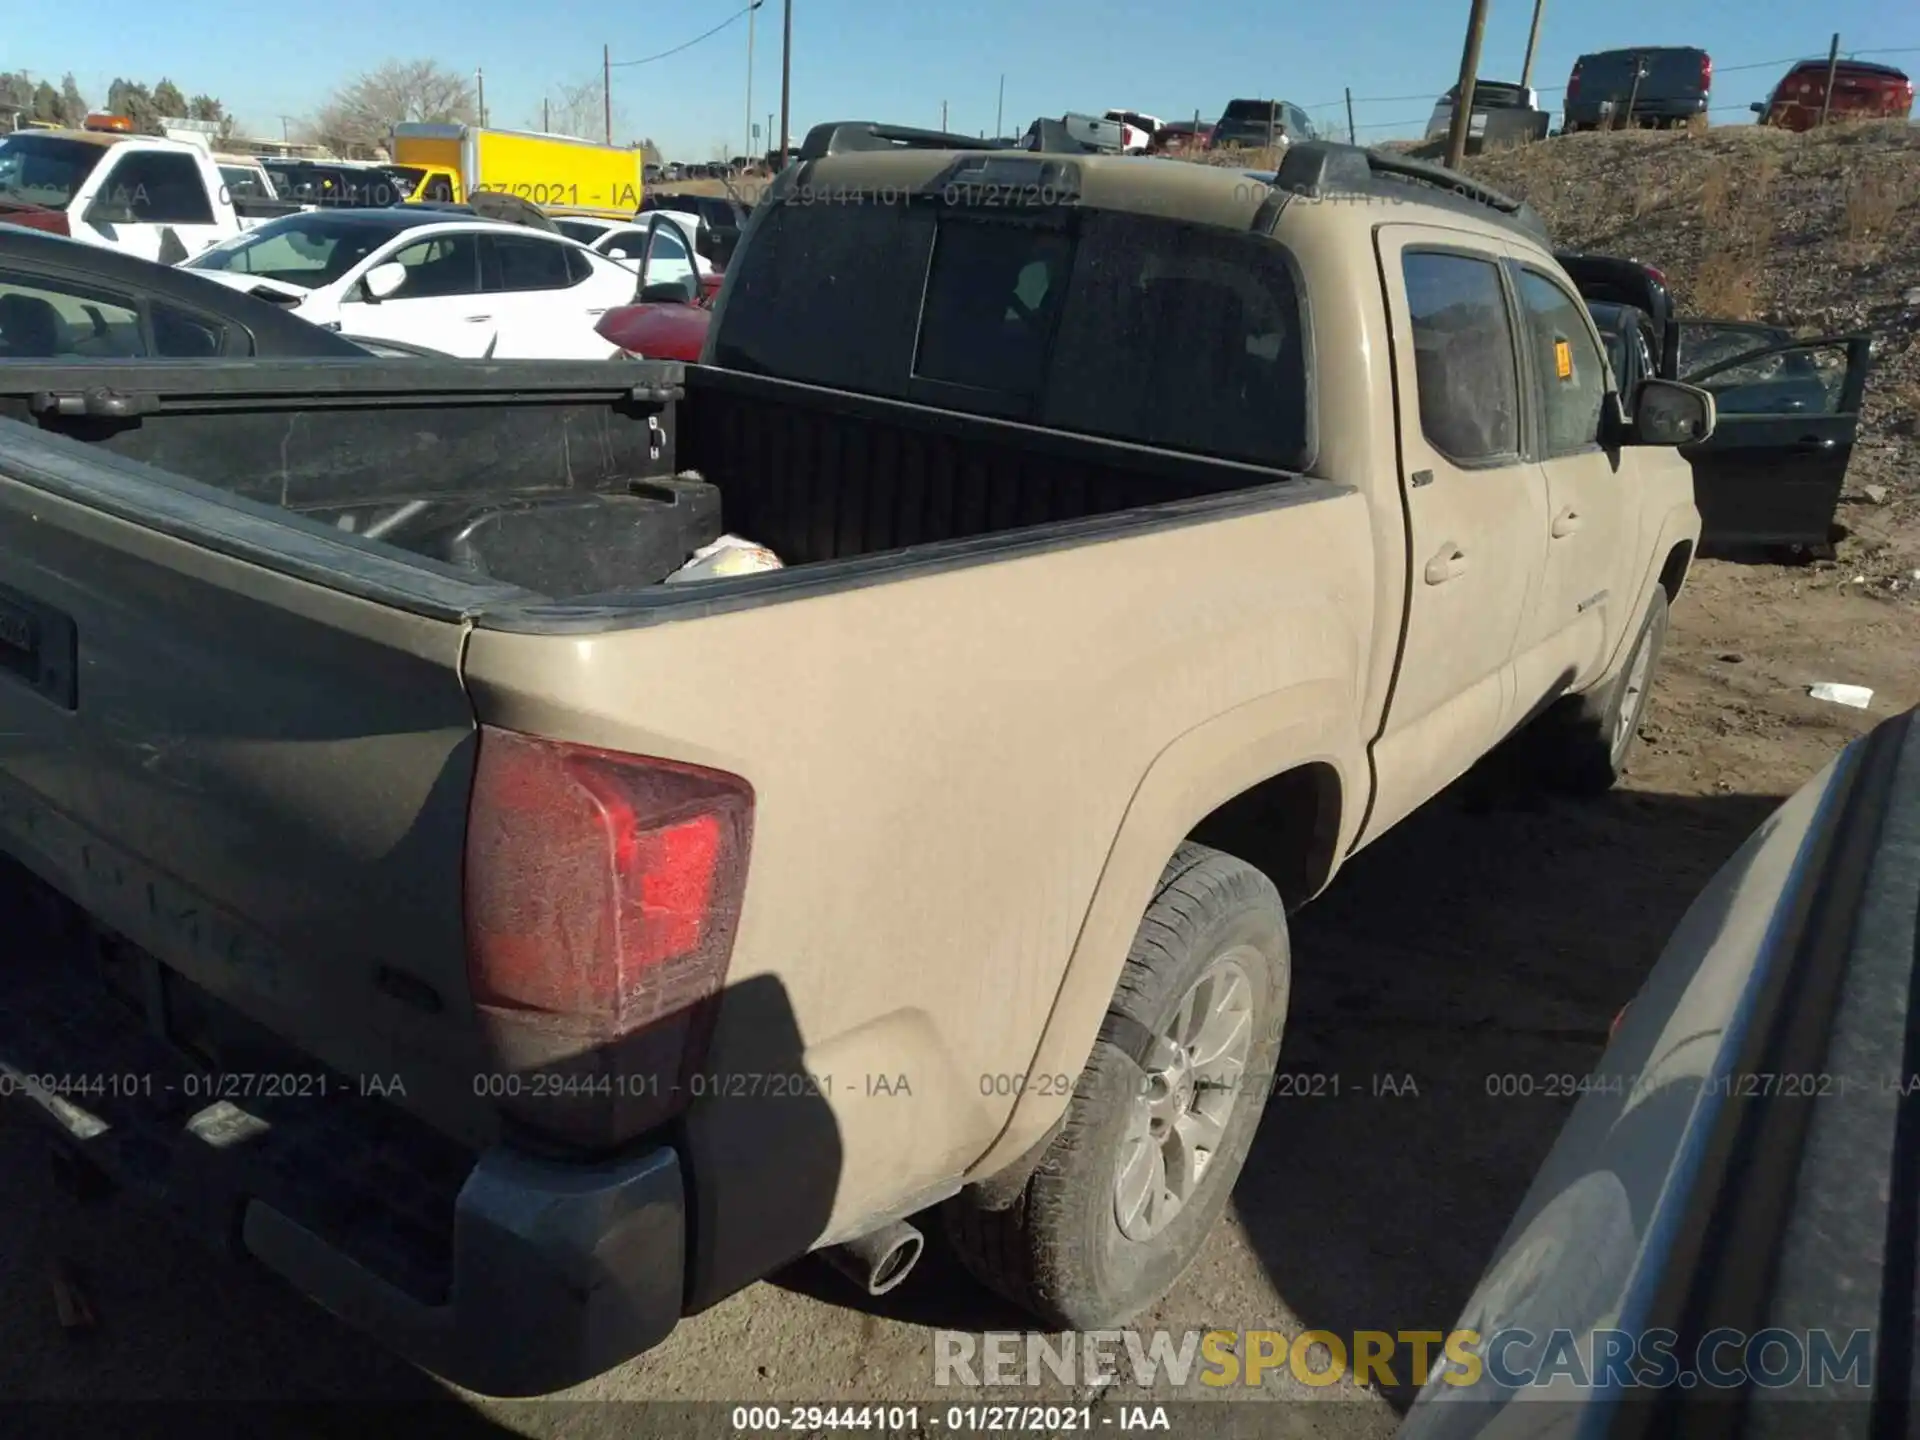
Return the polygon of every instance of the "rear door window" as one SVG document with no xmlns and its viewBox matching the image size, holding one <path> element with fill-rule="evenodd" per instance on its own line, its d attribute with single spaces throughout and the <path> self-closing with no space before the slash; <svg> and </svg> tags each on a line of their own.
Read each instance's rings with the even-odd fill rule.
<svg viewBox="0 0 1920 1440">
<path fill-rule="evenodd" d="M 135 300 L 98 289 L 86 283 L 0 270 L 0 359 L 104 360 L 145 357 L 148 353 Z"/>
<path fill-rule="evenodd" d="M 577 282 L 569 269 L 567 248 L 559 244 L 508 235 L 491 235 L 486 238 L 494 252 L 499 269 L 499 288 L 508 291 L 555 290 L 566 288 Z"/>
<path fill-rule="evenodd" d="M 1488 465 L 1517 456 L 1520 446 L 1518 385 L 1514 341 L 1498 264 L 1493 258 L 1442 252 L 1409 251 L 1403 256 L 1403 273 L 1415 346 L 1416 384 L 1423 435 L 1443 455 L 1461 466 Z"/>
</svg>

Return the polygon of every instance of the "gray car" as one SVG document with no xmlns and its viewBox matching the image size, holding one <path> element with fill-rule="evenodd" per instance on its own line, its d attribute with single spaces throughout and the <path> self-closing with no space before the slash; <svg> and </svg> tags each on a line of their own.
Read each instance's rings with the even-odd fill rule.
<svg viewBox="0 0 1920 1440">
<path fill-rule="evenodd" d="M 1920 729 L 1911 710 L 1854 742 L 1774 813 L 1712 880 L 1684 917 L 1592 1074 L 1456 1327 L 1476 1332 L 1471 1363 L 1436 1367 L 1399 1432 L 1409 1440 L 1639 1433 L 1694 1434 L 1728 1420 L 1724 1434 L 1902 1434 L 1914 1368 L 1917 1230 L 1920 1226 L 1920 1013 L 1913 1008 L 1920 906 Z"/>
</svg>

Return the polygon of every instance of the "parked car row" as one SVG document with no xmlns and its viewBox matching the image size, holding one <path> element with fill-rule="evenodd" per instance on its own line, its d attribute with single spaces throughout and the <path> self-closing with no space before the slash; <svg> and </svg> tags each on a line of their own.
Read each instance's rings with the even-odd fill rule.
<svg viewBox="0 0 1920 1440">
<path fill-rule="evenodd" d="M 1714 70 L 1712 56 L 1697 47 L 1633 47 L 1580 55 L 1572 67 L 1564 94 L 1560 133 L 1619 128 L 1669 128 L 1704 125 L 1712 105 Z M 1853 60 L 1837 62 L 1829 101 L 1827 59 L 1811 59 L 1794 65 L 1766 99 L 1751 106 L 1760 123 L 1806 131 L 1827 119 L 1906 118 L 1913 112 L 1914 82 L 1897 67 Z M 1304 108 L 1280 99 L 1234 99 L 1211 126 L 1194 121 L 1165 124 L 1131 110 L 1109 110 L 1106 117 L 1127 124 L 1129 153 L 1179 154 L 1231 148 L 1271 148 L 1321 136 L 1319 127 Z M 1552 117 L 1535 89 L 1510 81 L 1484 78 L 1476 81 L 1469 135 L 1474 141 L 1519 141 L 1547 138 Z M 1439 99 L 1425 129 L 1430 140 L 1448 134 L 1459 92 L 1454 84 Z M 1134 143 L 1138 127 L 1146 127 L 1144 143 Z"/>
<path fill-rule="evenodd" d="M 1577 59 L 1570 74 L 1563 106 L 1561 133 L 1612 128 L 1666 128 L 1704 124 L 1712 107 L 1714 68 L 1710 54 L 1696 47 L 1637 47 L 1585 54 Z M 1900 119 L 1911 115 L 1915 88 L 1909 76 L 1895 67 L 1862 61 L 1819 58 L 1796 62 L 1771 91 L 1768 99 L 1749 106 L 1761 123 L 1798 131 L 1814 128 L 1825 119 Z"/>
</svg>

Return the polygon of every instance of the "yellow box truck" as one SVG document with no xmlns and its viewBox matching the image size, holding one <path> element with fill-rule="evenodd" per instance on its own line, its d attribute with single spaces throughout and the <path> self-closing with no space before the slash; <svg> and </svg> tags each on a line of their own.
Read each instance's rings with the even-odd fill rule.
<svg viewBox="0 0 1920 1440">
<path fill-rule="evenodd" d="M 644 151 L 562 136 L 451 123 L 408 122 L 394 126 L 390 148 L 395 166 L 420 173 L 412 199 L 450 199 L 460 202 L 481 191 L 506 192 L 546 209 L 614 218 L 628 218 L 638 211 L 642 193 Z"/>
</svg>

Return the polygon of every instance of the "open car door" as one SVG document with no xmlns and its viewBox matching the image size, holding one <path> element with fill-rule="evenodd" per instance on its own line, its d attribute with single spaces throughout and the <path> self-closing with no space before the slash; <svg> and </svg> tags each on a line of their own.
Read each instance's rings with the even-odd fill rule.
<svg viewBox="0 0 1920 1440">
<path fill-rule="evenodd" d="M 1778 327 L 1742 322 L 1680 319 L 1671 326 L 1678 352 L 1675 378 L 1713 393 L 1719 418 L 1709 439 L 1681 451 L 1693 465 L 1696 503 L 1702 518 L 1702 547 L 1792 546 L 1823 554 L 1830 543 L 1833 518 L 1856 437 L 1870 362 L 1870 337 L 1860 334 L 1797 339 Z"/>
</svg>

